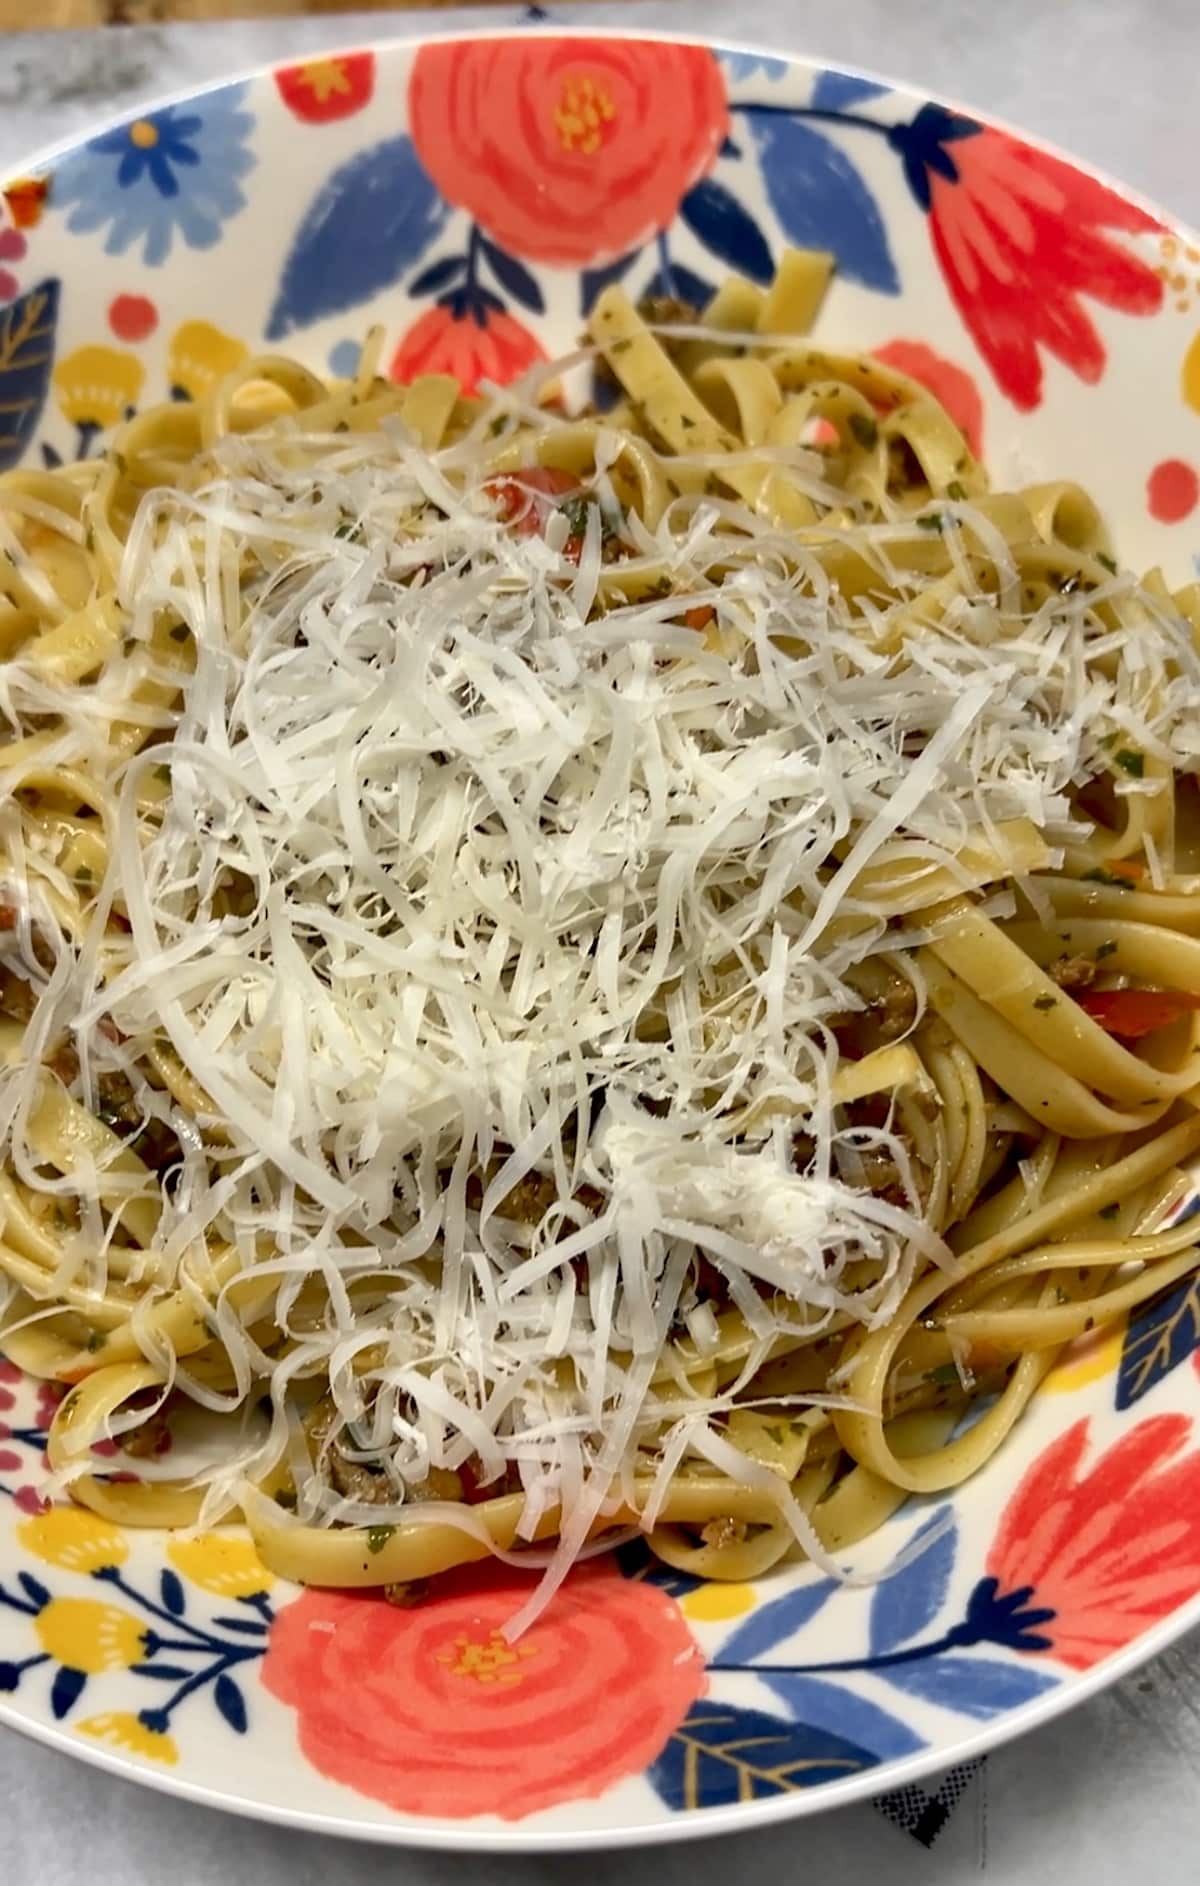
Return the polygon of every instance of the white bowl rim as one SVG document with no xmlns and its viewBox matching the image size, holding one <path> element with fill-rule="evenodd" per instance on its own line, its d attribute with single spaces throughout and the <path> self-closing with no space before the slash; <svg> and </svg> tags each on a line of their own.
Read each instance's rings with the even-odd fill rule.
<svg viewBox="0 0 1200 1886">
<path fill-rule="evenodd" d="M 32 1719 L 0 1700 L 0 1725 L 115 1777 L 166 1795 L 268 1824 L 367 1843 L 426 1850 L 499 1854 L 589 1852 L 663 1845 L 761 1829 L 889 1793 L 979 1757 L 1055 1719 L 1123 1679 L 1200 1624 L 1200 1590 L 1194 1597 L 1113 1655 L 955 1741 L 952 1750 L 926 1748 L 844 1779 L 758 1801 L 682 1811 L 672 1817 L 611 1828 L 541 1830 L 408 1818 L 395 1824 L 251 1800 L 134 1762 L 81 1739 L 68 1728 Z M 377 55 L 473 40 L 541 37 L 627 40 L 707 46 L 723 52 L 777 60 L 801 69 L 832 70 L 910 95 L 997 128 L 1086 174 L 1198 247 L 1200 234 L 1148 197 L 1048 139 L 912 81 L 894 79 L 876 70 L 709 33 L 540 22 L 390 36 L 321 49 L 311 56 L 334 59 L 365 51 Z M 159 111 L 239 84 L 270 78 L 281 62 L 272 59 L 198 85 L 182 87 L 106 117 L 83 132 L 54 141 L 2 175 L 1 181 L 38 172 L 136 115 Z"/>
</svg>

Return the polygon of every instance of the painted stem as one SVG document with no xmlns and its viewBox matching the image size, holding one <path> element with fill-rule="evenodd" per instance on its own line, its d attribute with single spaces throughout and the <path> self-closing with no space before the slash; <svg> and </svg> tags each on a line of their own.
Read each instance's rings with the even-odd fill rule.
<svg viewBox="0 0 1200 1886">
<path fill-rule="evenodd" d="M 222 1641 L 189 1622 L 186 1618 L 175 1615 L 126 1583 L 116 1567 L 99 1569 L 93 1576 L 112 1585 L 125 1596 L 147 1613 L 166 1623 L 171 1629 L 185 1631 L 199 1644 L 213 1650 L 224 1650 L 225 1646 Z"/>
<path fill-rule="evenodd" d="M 663 290 L 665 296 L 674 296 L 676 287 L 674 273 L 670 255 L 666 232 L 661 230 L 657 238 L 657 246 Z"/>
<path fill-rule="evenodd" d="M 261 1647 L 248 1646 L 244 1648 L 236 1647 L 228 1649 L 224 1655 L 181 1684 L 166 1702 L 158 1710 L 151 1712 L 168 1719 L 187 1696 L 216 1681 L 234 1667 L 261 1654 Z"/>
<path fill-rule="evenodd" d="M 762 102 L 739 103 L 734 101 L 730 109 L 752 116 L 778 116 L 837 124 L 870 131 L 889 139 L 897 127 L 857 113 L 811 107 L 798 107 Z"/>
<path fill-rule="evenodd" d="M 877 1656 L 798 1665 L 737 1664 L 709 1662 L 709 1671 L 725 1673 L 818 1675 L 842 1672 L 871 1671 L 918 1661 L 957 1648 L 988 1640 L 965 1623 L 954 1627 L 939 1639 Z"/>
</svg>

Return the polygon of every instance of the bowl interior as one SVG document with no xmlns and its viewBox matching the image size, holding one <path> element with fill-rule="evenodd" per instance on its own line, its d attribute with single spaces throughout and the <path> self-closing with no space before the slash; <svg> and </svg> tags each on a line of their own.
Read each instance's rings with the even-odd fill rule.
<svg viewBox="0 0 1200 1886">
<path fill-rule="evenodd" d="M 986 461 L 997 487 L 1077 478 L 1106 514 L 1124 562 L 1192 580 L 1200 399 L 1199 246 L 1145 206 L 1062 158 L 909 89 L 804 62 L 675 40 L 522 32 L 348 51 L 174 100 L 35 163 L 0 191 L 0 466 L 49 466 L 99 452 L 129 413 L 166 398 L 197 399 L 249 355 L 288 354 L 321 373 L 350 373 L 368 328 L 380 324 L 386 373 L 453 372 L 470 388 L 570 348 L 605 282 L 703 304 L 730 270 L 765 282 L 785 245 L 830 249 L 838 267 L 816 337 L 831 353 L 869 351 L 932 387 Z M 85 1513 L 43 1509 L 38 1489 L 50 1394 L 0 1368 L 0 1719 L 159 1784 L 253 1813 L 378 1838 L 458 1845 L 553 1845 L 676 1837 L 791 1814 L 887 1787 L 962 1757 L 1064 1706 L 1200 1615 L 1200 1452 L 1193 1450 L 1200 1301 L 1186 1283 L 1124 1328 L 1085 1342 L 1052 1373 L 1023 1424 L 982 1478 L 943 1500 L 910 1502 L 854 1559 L 875 1571 L 920 1539 L 926 1548 L 883 1584 L 837 1587 L 800 1569 L 745 1586 L 715 1586 L 656 1567 L 636 1547 L 578 1575 L 515 1652 L 499 1633 L 513 1602 L 507 1573 L 453 1579 L 419 1611 L 279 1586 L 236 1537 L 125 1536 Z"/>
</svg>

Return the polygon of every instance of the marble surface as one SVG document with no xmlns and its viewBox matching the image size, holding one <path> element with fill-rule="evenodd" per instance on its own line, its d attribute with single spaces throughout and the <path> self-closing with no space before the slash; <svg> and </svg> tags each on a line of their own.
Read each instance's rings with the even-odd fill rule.
<svg viewBox="0 0 1200 1886">
<path fill-rule="evenodd" d="M 993 1754 L 930 1851 L 864 1806 L 705 1845 L 588 1858 L 465 1858 L 362 1848 L 234 1820 L 120 1783 L 0 1731 L 4 1886 L 120 1886 L 176 1879 L 194 1886 L 349 1886 L 367 1876 L 430 1886 L 566 1886 L 584 1864 L 592 1886 L 719 1886 L 729 1878 L 880 1877 L 893 1886 L 952 1886 L 982 1873 L 993 1886 L 1052 1880 L 1055 1886 L 1111 1886 L 1138 1871 L 1163 1886 L 1194 1880 L 1200 1833 L 1200 1636 L 1193 1636 L 1073 1715 Z M 685 27 L 868 67 L 930 88 L 1052 139 L 1200 226 L 1200 116 L 1194 107 L 1200 16 L 1196 0 L 864 0 L 819 8 L 787 0 L 673 0 L 624 0 L 619 4 L 571 6 L 570 22 Z M 384 35 L 385 22 L 366 15 L 230 26 L 156 27 L 89 34 L 21 34 L 0 41 L 0 167 L 150 99 L 265 62 Z M 518 12 L 497 7 L 485 13 L 405 13 L 396 30 L 417 33 L 481 20 L 508 24 Z"/>
</svg>

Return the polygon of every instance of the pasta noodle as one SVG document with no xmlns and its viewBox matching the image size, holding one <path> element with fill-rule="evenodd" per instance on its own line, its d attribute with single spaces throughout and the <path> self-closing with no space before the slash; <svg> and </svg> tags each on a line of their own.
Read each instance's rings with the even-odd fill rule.
<svg viewBox="0 0 1200 1886">
<path fill-rule="evenodd" d="M 329 384 L 285 357 L 248 360 L 204 401 L 137 414 L 96 461 L 0 477 L 3 832 L 0 836 L 0 1345 L 25 1369 L 69 1385 L 49 1438 L 56 1487 L 122 1524 L 177 1527 L 244 1516 L 268 1565 L 302 1582 L 405 1587 L 494 1553 L 543 1570 L 518 1629 L 577 1557 L 641 1528 L 666 1562 L 709 1578 L 753 1578 L 796 1553 L 832 1568 L 909 1495 L 954 1487 L 987 1463 L 1067 1345 L 1173 1285 L 1198 1262 L 1190 1225 L 1169 1223 L 1199 1144 L 1200 663 L 1194 597 L 1120 572 L 1091 499 L 1065 482 L 994 494 L 951 418 L 923 388 L 871 358 L 831 353 L 808 340 L 832 259 L 793 253 L 766 292 L 733 278 L 703 313 L 601 293 L 578 355 L 478 397 L 437 374 L 398 388 L 376 376 L 377 336 L 352 379 Z M 606 389 L 607 407 L 574 398 L 581 374 Z"/>
</svg>

